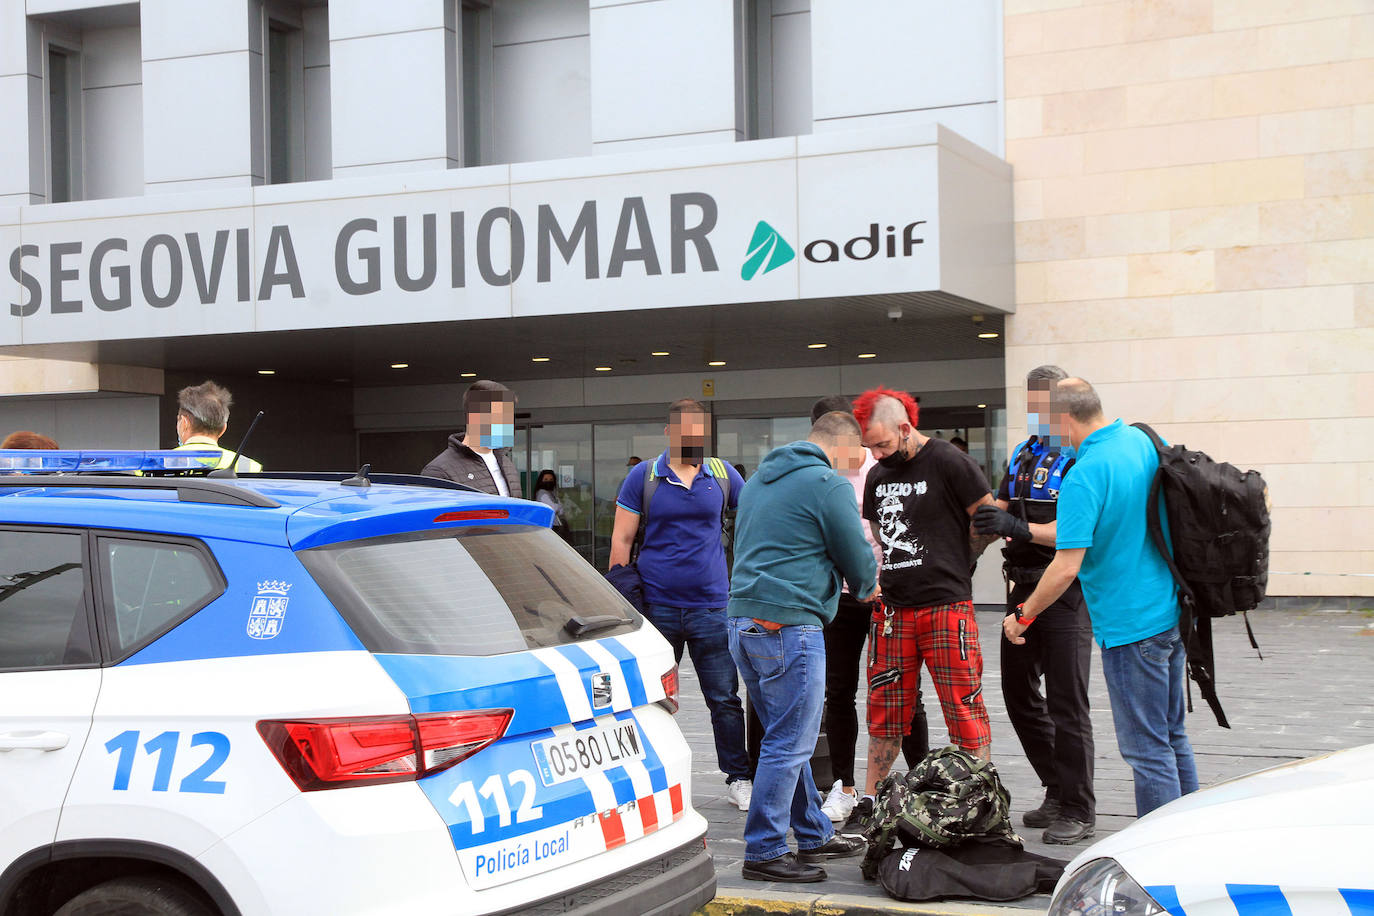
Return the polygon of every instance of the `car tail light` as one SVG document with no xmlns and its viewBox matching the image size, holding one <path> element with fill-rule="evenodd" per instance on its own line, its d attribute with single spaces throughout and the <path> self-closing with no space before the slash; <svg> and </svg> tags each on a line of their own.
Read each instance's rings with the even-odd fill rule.
<svg viewBox="0 0 1374 916">
<path fill-rule="evenodd" d="M 258 722 L 258 731 L 279 762 L 302 791 L 418 780 L 465 760 L 503 736 L 513 714 L 511 708 L 460 713 L 296 720 L 266 720 Z"/>
<path fill-rule="evenodd" d="M 679 708 L 679 695 L 678 668 L 675 664 L 670 670 L 661 676 L 661 680 L 666 696 L 658 702 L 671 713 L 675 714 Z"/>
</svg>

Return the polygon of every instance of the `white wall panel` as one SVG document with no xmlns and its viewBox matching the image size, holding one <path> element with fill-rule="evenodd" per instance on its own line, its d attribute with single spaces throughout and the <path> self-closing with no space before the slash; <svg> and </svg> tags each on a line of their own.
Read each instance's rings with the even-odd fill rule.
<svg viewBox="0 0 1374 916">
<path fill-rule="evenodd" d="M 137 196 L 144 194 L 143 167 L 143 137 L 141 129 L 143 96 L 141 84 L 84 90 L 85 107 L 83 129 L 84 140 L 83 199 Z"/>
<path fill-rule="evenodd" d="M 82 198 L 91 199 L 142 195 L 144 191 L 144 172 L 142 115 L 143 97 L 140 27 L 134 26 L 103 29 L 86 29 L 82 35 L 83 118 L 82 123 Z"/>
<path fill-rule="evenodd" d="M 302 10 L 303 67 L 310 68 L 330 65 L 330 32 L 329 7 L 313 7 Z"/>
<path fill-rule="evenodd" d="M 812 133 L 812 74 L 810 13 L 806 12 L 778 15 L 775 1 L 772 22 L 771 55 L 771 69 L 773 136 L 793 136 Z"/>
<path fill-rule="evenodd" d="M 162 193 L 156 183 L 202 179 L 236 178 L 243 186 L 252 183 L 251 117 L 252 113 L 250 66 L 256 56 L 244 51 L 195 57 L 143 61 L 145 177 L 149 193 Z"/>
<path fill-rule="evenodd" d="M 654 0 L 647 2 L 616 6 L 594 6 L 591 15 L 592 133 L 594 143 L 663 137 L 662 146 L 675 146 L 675 135 L 735 129 L 734 20 L 731 0 Z"/>
<path fill-rule="evenodd" d="M 308 67 L 304 74 L 304 93 L 307 116 L 305 128 L 305 176 L 307 180 L 330 179 L 332 175 L 331 67 Z"/>
<path fill-rule="evenodd" d="M 493 47 L 494 118 L 493 156 L 496 162 L 519 162 L 590 155 L 591 151 L 591 84 L 588 70 L 589 40 L 586 36 Z"/>
<path fill-rule="evenodd" d="M 844 0 L 813 0 L 811 12 L 814 56 L 814 117 L 820 121 L 1000 100 L 1000 4 L 987 0 L 951 4 L 934 0 L 866 0 L 861 4 Z"/>
<path fill-rule="evenodd" d="M 441 27 L 373 37 L 331 41 L 330 58 L 332 160 L 336 169 L 381 163 L 441 160 L 453 153 L 448 144 L 445 68 L 445 30 Z M 331 29 L 335 23 L 335 8 L 331 4 Z"/>
<path fill-rule="evenodd" d="M 737 138 L 736 131 L 732 129 L 712 132 L 678 135 L 668 139 L 674 148 L 682 148 L 735 143 Z M 656 137 L 615 141 L 608 141 L 597 143 L 594 148 L 600 155 L 664 149 L 666 139 Z"/>
<path fill-rule="evenodd" d="M 590 31 L 589 10 L 586 0 L 496 0 L 492 5 L 492 41 L 494 45 L 502 45 L 587 35 Z"/>
<path fill-rule="evenodd" d="M 0 77 L 0 124 L 6 125 L 6 130 L 0 132 L 0 195 L 26 195 L 43 188 L 41 155 L 34 158 L 30 142 L 31 131 L 42 132 L 41 83 L 35 78 L 23 73 Z M 36 113 L 37 121 L 32 120 Z"/>
<path fill-rule="evenodd" d="M 250 49 L 250 4 L 245 0 L 141 0 L 142 55 L 145 61 Z"/>
<path fill-rule="evenodd" d="M 815 129 L 819 132 L 890 128 L 907 130 L 937 124 L 942 125 L 994 154 L 998 153 L 1002 106 L 996 102 L 869 115 L 863 117 L 815 121 Z"/>
<path fill-rule="evenodd" d="M 328 7 L 331 41 L 443 27 L 451 19 L 450 14 L 454 0 L 330 0 Z"/>
<path fill-rule="evenodd" d="M 0 0 L 0 76 L 6 76 L 28 72 L 28 60 L 25 0 Z"/>
<path fill-rule="evenodd" d="M 141 82 L 142 64 L 140 27 L 135 26 L 105 29 L 87 29 L 82 34 L 81 64 L 83 89 L 130 85 Z"/>
</svg>

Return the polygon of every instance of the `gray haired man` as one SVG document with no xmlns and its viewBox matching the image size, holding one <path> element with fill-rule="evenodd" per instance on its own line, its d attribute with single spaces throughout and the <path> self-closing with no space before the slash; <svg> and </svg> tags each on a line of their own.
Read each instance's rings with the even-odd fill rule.
<svg viewBox="0 0 1374 916">
<path fill-rule="evenodd" d="M 264 467 L 257 461 L 220 446 L 219 439 L 226 433 L 232 398 L 229 390 L 209 380 L 199 385 L 185 387 L 179 391 L 176 424 L 178 450 L 197 451 L 218 451 L 220 456 L 213 465 L 208 465 L 212 470 L 232 467 L 239 472 L 260 472 Z"/>
</svg>

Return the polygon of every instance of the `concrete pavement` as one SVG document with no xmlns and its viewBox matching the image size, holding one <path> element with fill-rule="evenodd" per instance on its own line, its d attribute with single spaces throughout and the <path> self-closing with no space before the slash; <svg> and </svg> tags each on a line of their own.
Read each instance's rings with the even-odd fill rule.
<svg viewBox="0 0 1374 916">
<path fill-rule="evenodd" d="M 1264 656 L 1262 662 L 1247 641 L 1243 620 L 1232 618 L 1215 621 L 1218 691 L 1233 728 L 1221 729 L 1200 697 L 1187 722 L 1202 785 L 1210 785 L 1263 768 L 1336 749 L 1374 742 L 1374 598 L 1354 609 L 1313 607 L 1254 611 L 1249 617 Z M 913 904 L 892 900 L 875 884 L 863 880 L 856 859 L 826 864 L 829 881 L 808 885 L 783 885 L 742 880 L 744 814 L 724 800 L 724 778 L 716 767 L 710 724 L 690 660 L 683 658 L 679 723 L 693 749 L 693 804 L 709 821 L 708 843 L 715 857 L 719 886 L 717 900 L 702 911 L 713 916 L 761 913 L 922 913 L 937 916 L 1026 916 L 1028 911 L 1045 911 L 1049 898 L 1037 895 L 1009 904 L 985 904 L 974 901 Z M 1016 739 L 1002 702 L 996 639 L 1000 638 L 1000 613 L 990 609 L 977 614 L 985 660 L 985 697 L 992 722 L 994 760 L 1011 795 L 1015 821 L 1029 850 L 1068 861 L 1094 841 L 1073 846 L 1047 846 L 1040 841 L 1040 831 L 1020 827 L 1020 813 L 1039 805 L 1043 792 Z M 1097 839 L 1126 827 L 1135 819 L 1131 772 L 1118 753 L 1099 659 L 1095 651 L 1090 689 L 1096 751 Z M 938 706 L 930 694 L 927 703 L 933 747 L 948 739 Z M 857 756 L 861 768 L 867 740 L 861 735 Z"/>
</svg>

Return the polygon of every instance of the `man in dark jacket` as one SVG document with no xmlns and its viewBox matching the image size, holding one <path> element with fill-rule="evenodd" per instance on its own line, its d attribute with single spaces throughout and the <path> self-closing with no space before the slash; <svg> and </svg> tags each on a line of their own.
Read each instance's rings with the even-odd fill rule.
<svg viewBox="0 0 1374 916">
<path fill-rule="evenodd" d="M 464 394 L 464 407 L 467 419 L 466 430 L 449 436 L 448 447 L 423 468 L 421 474 L 454 481 L 493 495 L 521 497 L 521 489 L 519 475 L 512 456 L 516 397 L 508 387 L 494 381 L 480 380 L 470 386 Z"/>
<path fill-rule="evenodd" d="M 822 627 L 834 618 L 843 581 L 859 600 L 872 600 L 878 571 L 873 553 L 864 537 L 853 487 L 836 469 L 857 469 L 864 460 L 858 423 L 851 414 L 836 411 L 819 417 L 806 441 L 794 442 L 769 452 L 742 491 L 739 502 L 736 550 L 728 610 L 730 651 L 757 706 L 764 730 L 752 801 L 745 821 L 745 879 L 802 883 L 824 880 L 827 873 L 813 863 L 863 852 L 863 840 L 838 834 L 822 810 L 808 763 L 817 741 L 825 692 L 825 651 Z M 797 840 L 798 853 L 790 851 L 786 839 L 789 825 Z"/>
</svg>

